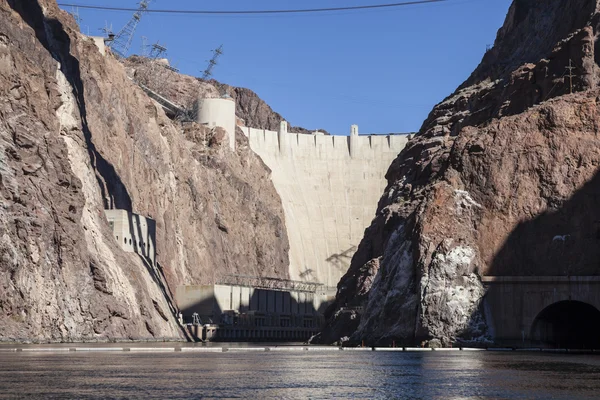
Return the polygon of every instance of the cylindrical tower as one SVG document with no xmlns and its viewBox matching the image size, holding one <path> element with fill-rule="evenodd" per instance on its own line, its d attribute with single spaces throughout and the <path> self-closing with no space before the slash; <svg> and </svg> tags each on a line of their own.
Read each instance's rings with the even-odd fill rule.
<svg viewBox="0 0 600 400">
<path fill-rule="evenodd" d="M 199 101 L 198 124 L 205 125 L 211 127 L 222 127 L 226 132 L 229 139 L 229 145 L 232 150 L 235 150 L 235 135 L 236 121 L 235 108 L 236 110 L 235 101 L 231 98 L 201 98 Z"/>
</svg>

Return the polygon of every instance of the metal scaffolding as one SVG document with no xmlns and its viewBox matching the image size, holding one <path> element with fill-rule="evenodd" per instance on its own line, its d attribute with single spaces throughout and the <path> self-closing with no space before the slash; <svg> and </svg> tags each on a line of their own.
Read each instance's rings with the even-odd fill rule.
<svg viewBox="0 0 600 400">
<path fill-rule="evenodd" d="M 279 291 L 294 291 L 315 293 L 323 284 L 315 282 L 308 282 L 291 280 L 278 278 L 262 277 L 239 275 L 228 275 L 221 278 L 217 283 L 225 285 L 240 286 Z"/>
</svg>

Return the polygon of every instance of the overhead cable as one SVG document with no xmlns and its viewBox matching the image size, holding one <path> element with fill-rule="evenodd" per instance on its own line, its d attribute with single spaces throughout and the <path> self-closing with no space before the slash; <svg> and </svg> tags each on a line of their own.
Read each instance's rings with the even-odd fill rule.
<svg viewBox="0 0 600 400">
<path fill-rule="evenodd" d="M 153 13 L 186 14 L 223 15 L 236 15 L 259 14 L 280 14 L 303 13 L 330 12 L 359 10 L 388 8 L 422 4 L 446 2 L 450 0 L 414 0 L 404 2 L 383 4 L 354 6 L 304 9 L 260 10 L 189 10 L 163 9 L 149 9 L 144 12 Z M 66 3 L 58 3 L 59 6 L 66 7 L 76 7 L 84 9 L 91 9 L 111 11 L 121 11 L 134 12 L 138 9 L 132 8 L 101 6 Z"/>
</svg>

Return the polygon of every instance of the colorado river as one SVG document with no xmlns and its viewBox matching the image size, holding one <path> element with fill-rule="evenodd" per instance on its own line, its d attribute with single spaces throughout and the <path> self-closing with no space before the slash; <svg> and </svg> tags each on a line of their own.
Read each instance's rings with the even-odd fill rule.
<svg viewBox="0 0 600 400">
<path fill-rule="evenodd" d="M 211 353 L 175 352 L 47 352 L 0 352 L 0 398 L 70 398 L 85 399 L 108 398 L 307 398 L 399 398 L 422 399 L 450 398 L 555 399 L 596 398 L 600 392 L 600 356 L 544 354 L 540 353 L 464 352 L 317 352 L 307 351 L 285 352 L 233 352 Z"/>
</svg>

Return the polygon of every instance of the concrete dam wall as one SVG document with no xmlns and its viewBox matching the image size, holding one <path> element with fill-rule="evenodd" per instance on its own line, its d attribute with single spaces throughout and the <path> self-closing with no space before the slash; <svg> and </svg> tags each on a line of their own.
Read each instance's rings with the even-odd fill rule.
<svg viewBox="0 0 600 400">
<path fill-rule="evenodd" d="M 353 125 L 350 136 L 340 136 L 316 134 L 312 135 L 287 133 L 287 123 L 283 122 L 279 132 L 249 128 L 241 128 L 248 137 L 252 150 L 259 155 L 272 172 L 273 183 L 282 200 L 287 231 L 290 243 L 290 279 L 315 281 L 328 286 L 335 286 L 346 271 L 366 228 L 374 217 L 378 201 L 387 183 L 384 177 L 389 166 L 406 144 L 409 135 L 358 135 L 358 127 Z"/>
</svg>

